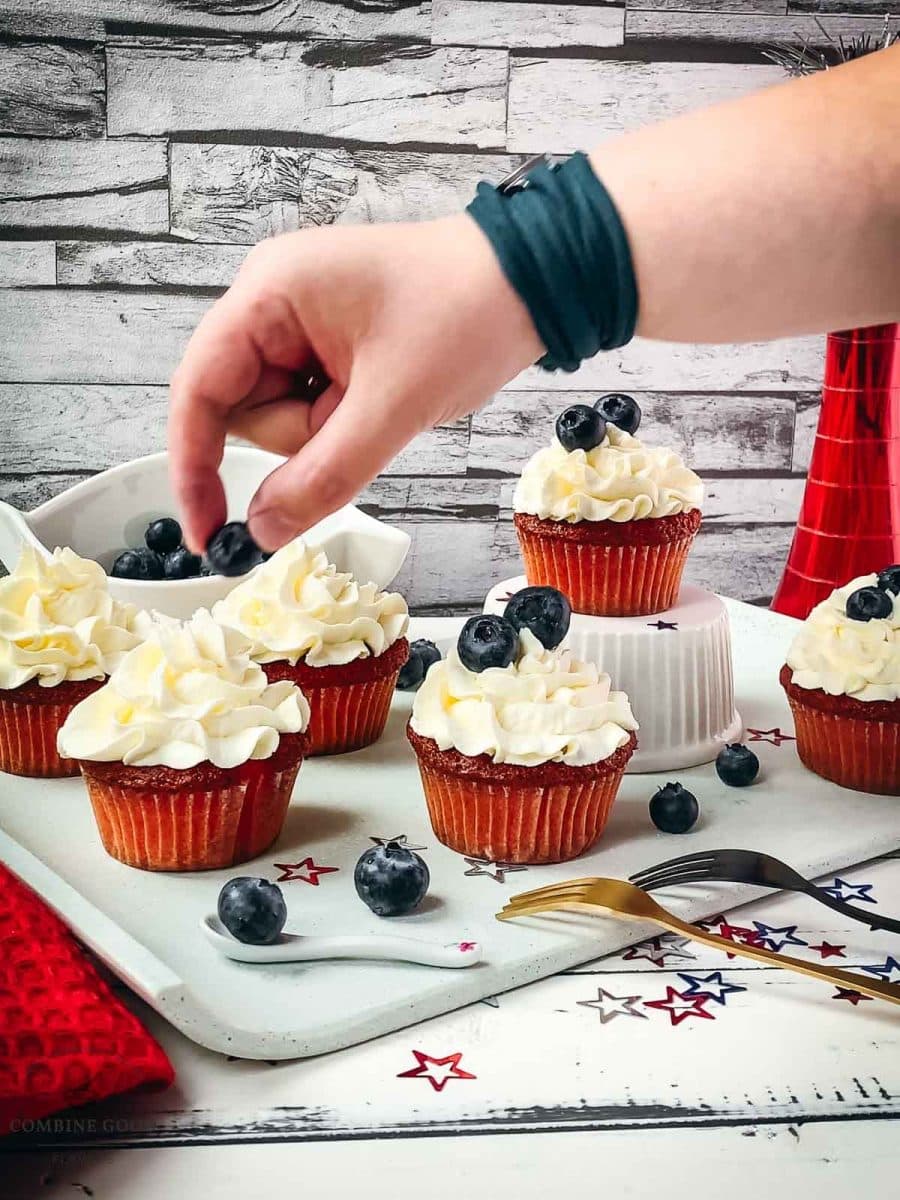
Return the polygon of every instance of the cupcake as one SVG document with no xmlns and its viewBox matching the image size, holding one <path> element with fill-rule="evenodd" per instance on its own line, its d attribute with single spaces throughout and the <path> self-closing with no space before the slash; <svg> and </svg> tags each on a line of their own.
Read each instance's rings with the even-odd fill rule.
<svg viewBox="0 0 900 1200">
<path fill-rule="evenodd" d="M 798 754 L 805 765 L 819 776 L 855 790 L 900 796 L 900 564 L 876 574 L 863 576 L 838 589 L 813 609 L 792 643 L 780 676 L 794 717 Z"/>
<path fill-rule="evenodd" d="M 567 595 L 577 613 L 604 616 L 633 616 L 663 612 L 676 604 L 685 562 L 701 520 L 703 483 L 673 449 L 646 447 L 634 434 L 640 423 L 640 409 L 630 396 L 613 395 L 602 398 L 594 408 L 579 404 L 566 409 L 556 421 L 556 438 L 527 462 L 514 492 L 514 519 L 529 584 L 554 586 Z"/>
<path fill-rule="evenodd" d="M 58 549 L 48 558 L 26 545 L 12 574 L 0 580 L 0 771 L 35 777 L 65 777 L 79 774 L 77 764 L 57 753 L 57 733 L 73 707 L 99 687 L 121 659 L 139 640 L 133 628 L 136 609 L 115 602 L 108 593 L 106 573 L 97 563 L 81 558 L 68 548 Z"/>
<path fill-rule="evenodd" d="M 361 584 L 329 562 L 324 552 L 297 538 L 278 551 L 212 609 L 216 621 L 238 630 L 252 642 L 252 658 L 262 665 L 270 681 L 289 680 L 302 688 L 310 703 L 309 755 L 324 755 L 356 750 L 377 741 L 383 732 L 397 678 L 410 653 L 407 640 L 408 609 L 400 594 L 379 592 L 373 583 Z"/>
<path fill-rule="evenodd" d="M 610 679 L 595 666 L 575 660 L 549 622 L 529 619 L 525 624 L 486 614 L 468 620 L 449 656 L 431 666 L 414 702 L 407 734 L 416 754 L 432 826 L 441 842 L 466 855 L 496 861 L 533 864 L 567 861 L 586 851 L 604 831 L 627 763 L 636 746 L 636 722 L 625 694 L 611 690 Z"/>
<path fill-rule="evenodd" d="M 79 762 L 104 847 L 111 856 L 133 867 L 168 871 L 200 870 L 231 866 L 260 854 L 279 836 L 305 748 L 309 708 L 300 690 L 288 681 L 270 684 L 261 668 L 249 658 L 249 644 L 241 635 L 218 624 L 202 609 L 188 623 L 160 622 L 151 628 L 145 641 L 125 655 L 107 683 L 72 709 L 59 734 L 59 753 Z"/>
</svg>

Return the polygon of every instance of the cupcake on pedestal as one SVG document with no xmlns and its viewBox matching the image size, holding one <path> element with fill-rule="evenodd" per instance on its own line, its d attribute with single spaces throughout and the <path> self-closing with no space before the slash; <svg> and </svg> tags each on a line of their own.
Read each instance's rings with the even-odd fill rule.
<svg viewBox="0 0 900 1200">
<path fill-rule="evenodd" d="M 78 557 L 71 549 L 58 549 L 47 559 L 30 546 L 25 546 L 15 570 L 0 582 L 0 771 L 35 777 L 65 777 L 79 774 L 77 764 L 57 752 L 57 733 L 73 707 L 96 689 L 139 639 L 133 628 L 136 609 L 115 602 L 108 593 L 106 572 L 95 562 Z"/>
<path fill-rule="evenodd" d="M 238 632 L 219 626 L 204 609 L 189 622 L 162 621 L 149 628 L 147 640 L 126 654 L 107 683 L 72 709 L 59 734 L 59 752 L 67 758 L 77 760 L 86 784 L 104 847 L 111 856 L 131 866 L 160 871 L 202 870 L 233 865 L 261 854 L 279 835 L 304 752 L 309 709 L 301 690 L 288 681 L 270 684 L 261 668 L 249 658 L 250 644 Z"/>
<path fill-rule="evenodd" d="M 701 521 L 703 482 L 672 449 L 647 447 L 634 435 L 641 421 L 640 409 L 631 397 L 615 394 L 601 398 L 594 407 L 578 404 L 566 409 L 556 421 L 556 436 L 550 446 L 538 451 L 526 464 L 514 494 L 514 519 L 529 584 L 553 586 L 565 593 L 577 613 L 602 616 L 631 616 L 659 614 L 676 604 L 686 558 Z"/>
<path fill-rule="evenodd" d="M 854 790 L 900 796 L 900 564 L 876 574 L 862 576 L 838 589 L 814 608 L 793 641 L 780 677 L 794 716 L 798 753 L 805 766 L 822 777 Z"/>
<path fill-rule="evenodd" d="M 221 624 L 237 629 L 252 642 L 252 655 L 271 681 L 286 679 L 300 686 L 310 702 L 309 755 L 335 754 L 358 749 L 377 741 L 384 729 L 398 675 L 408 656 L 408 608 L 401 594 L 380 592 L 374 583 L 360 583 L 331 564 L 323 551 L 299 538 L 287 544 L 214 607 L 213 615 Z"/>
<path fill-rule="evenodd" d="M 602 836 L 627 762 L 635 747 L 637 725 L 625 693 L 613 691 L 608 677 L 591 664 L 580 662 L 559 645 L 568 627 L 568 603 L 549 587 L 505 617 L 485 615 L 469 619 L 449 656 L 431 666 L 415 699 L 407 734 L 417 756 L 431 821 L 438 839 L 460 853 L 489 860 L 531 864 L 567 861 L 584 852 Z"/>
</svg>

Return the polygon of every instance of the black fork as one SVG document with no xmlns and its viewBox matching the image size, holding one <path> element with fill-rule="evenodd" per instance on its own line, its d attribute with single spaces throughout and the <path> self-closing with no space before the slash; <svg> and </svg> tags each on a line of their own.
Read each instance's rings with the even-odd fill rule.
<svg viewBox="0 0 900 1200">
<path fill-rule="evenodd" d="M 900 921 L 858 908 L 833 897 L 806 879 L 790 866 L 767 854 L 747 850 L 721 849 L 695 853 L 670 860 L 631 875 L 629 880 L 646 891 L 677 885 L 710 881 L 745 883 L 777 890 L 791 891 L 803 894 L 852 919 L 866 924 L 870 929 L 900 933 Z"/>
</svg>

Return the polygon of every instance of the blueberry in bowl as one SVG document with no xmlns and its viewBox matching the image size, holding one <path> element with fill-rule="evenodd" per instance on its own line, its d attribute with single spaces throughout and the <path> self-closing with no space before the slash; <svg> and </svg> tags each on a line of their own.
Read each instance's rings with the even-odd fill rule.
<svg viewBox="0 0 900 1200">
<path fill-rule="evenodd" d="M 173 550 L 167 553 L 163 560 L 164 578 L 172 580 L 200 577 L 202 564 L 200 556 L 193 554 L 184 545 L 180 545 Z"/>
<path fill-rule="evenodd" d="M 235 521 L 223 525 L 209 540 L 206 547 L 206 557 L 214 572 L 229 577 L 237 576 L 245 574 L 262 561 L 262 551 L 253 539 L 245 522 Z"/>
<path fill-rule="evenodd" d="M 146 547 L 134 549 L 128 549 L 118 553 L 111 570 L 111 575 L 115 578 L 140 581 L 160 580 L 164 578 L 164 561 L 161 556 L 154 551 Z"/>
<path fill-rule="evenodd" d="M 416 639 L 410 645 L 409 657 L 400 671 L 396 686 L 397 690 L 406 691 L 416 691 L 424 680 L 430 666 L 441 659 L 441 652 L 434 643 L 428 639 Z"/>
<path fill-rule="evenodd" d="M 548 586 L 528 586 L 515 593 L 507 604 L 503 616 L 518 631 L 526 627 L 546 649 L 554 649 L 562 642 L 568 631 L 571 619 L 571 607 L 565 595 L 556 589 Z"/>
<path fill-rule="evenodd" d="M 460 633 L 457 644 L 457 651 L 462 664 L 471 671 L 478 673 L 493 667 L 505 668 L 515 660 L 518 647 L 518 632 L 515 626 L 504 617 L 483 614 L 468 619 Z"/>
<path fill-rule="evenodd" d="M 229 880 L 220 891 L 217 906 L 217 912 L 220 920 L 229 933 L 239 941 L 246 944 L 265 945 L 275 942 L 283 930 L 287 915 L 287 909 L 281 889 L 275 884 L 262 878 L 240 876 Z"/>
<path fill-rule="evenodd" d="M 427 864 L 419 855 L 394 841 L 370 848 L 361 855 L 354 870 L 354 882 L 358 896 L 376 915 L 385 917 L 406 915 L 418 907 L 426 895 L 430 882 L 430 874 Z"/>
<path fill-rule="evenodd" d="M 144 536 L 147 547 L 159 554 L 164 555 L 174 551 L 182 545 L 182 530 L 178 521 L 170 517 L 164 517 L 151 522 L 148 526 Z"/>
</svg>

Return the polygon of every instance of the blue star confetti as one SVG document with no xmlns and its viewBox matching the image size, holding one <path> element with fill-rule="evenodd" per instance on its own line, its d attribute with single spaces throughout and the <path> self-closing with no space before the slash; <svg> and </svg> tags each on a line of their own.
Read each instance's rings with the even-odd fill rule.
<svg viewBox="0 0 900 1200">
<path fill-rule="evenodd" d="M 756 928 L 760 936 L 760 941 L 762 945 L 771 950 L 777 952 L 787 945 L 805 946 L 808 944 L 804 940 L 796 936 L 797 925 L 776 928 L 754 920 L 753 924 Z"/>
<path fill-rule="evenodd" d="M 833 884 L 819 889 L 839 901 L 852 901 L 877 904 L 875 898 L 871 895 L 874 885 L 866 883 L 860 884 L 855 884 L 836 876 Z"/>
<path fill-rule="evenodd" d="M 900 980 L 900 962 L 892 956 L 888 956 L 883 964 L 879 965 L 865 965 L 861 967 L 862 970 L 877 976 L 885 981 L 894 982 Z"/>
<path fill-rule="evenodd" d="M 680 978 L 690 986 L 681 994 L 686 997 L 706 996 L 711 1000 L 723 1006 L 727 1003 L 726 997 L 732 994 L 748 991 L 746 987 L 724 981 L 720 970 L 703 977 L 686 973 L 678 972 Z"/>
</svg>

